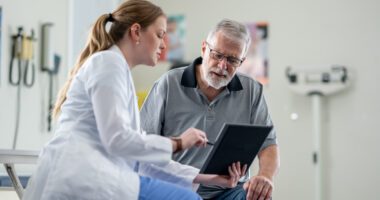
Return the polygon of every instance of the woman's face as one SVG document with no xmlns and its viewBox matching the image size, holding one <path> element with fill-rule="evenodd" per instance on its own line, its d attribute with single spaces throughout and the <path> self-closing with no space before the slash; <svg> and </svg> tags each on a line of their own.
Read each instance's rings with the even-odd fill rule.
<svg viewBox="0 0 380 200">
<path fill-rule="evenodd" d="M 140 44 L 143 51 L 141 56 L 143 57 L 142 64 L 149 65 L 147 66 L 152 66 L 156 65 L 162 53 L 162 52 L 166 47 L 164 41 L 164 37 L 166 33 L 167 25 L 167 21 L 166 17 L 162 16 L 161 16 L 157 18 L 155 22 L 146 28 L 146 30 L 142 31 L 141 37 L 140 40 Z"/>
</svg>

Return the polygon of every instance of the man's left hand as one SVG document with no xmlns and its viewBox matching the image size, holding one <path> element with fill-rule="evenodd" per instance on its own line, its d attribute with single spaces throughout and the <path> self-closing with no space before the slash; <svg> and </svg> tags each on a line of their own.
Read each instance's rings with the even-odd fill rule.
<svg viewBox="0 0 380 200">
<path fill-rule="evenodd" d="M 270 200 L 272 195 L 273 187 L 273 181 L 267 177 L 258 175 L 253 177 L 243 185 L 244 190 L 247 192 L 247 200 Z"/>
</svg>

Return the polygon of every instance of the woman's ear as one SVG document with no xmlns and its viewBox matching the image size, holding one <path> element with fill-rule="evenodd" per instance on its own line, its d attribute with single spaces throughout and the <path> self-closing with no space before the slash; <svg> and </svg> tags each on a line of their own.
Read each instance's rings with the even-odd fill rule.
<svg viewBox="0 0 380 200">
<path fill-rule="evenodd" d="M 134 23 L 130 28 L 130 36 L 133 41 L 137 43 L 141 42 L 140 41 L 141 33 L 141 28 L 140 24 L 136 23 Z"/>
</svg>

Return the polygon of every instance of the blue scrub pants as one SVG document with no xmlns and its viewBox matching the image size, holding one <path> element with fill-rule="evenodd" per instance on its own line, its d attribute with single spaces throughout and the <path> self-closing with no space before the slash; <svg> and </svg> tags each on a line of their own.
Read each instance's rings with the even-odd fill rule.
<svg viewBox="0 0 380 200">
<path fill-rule="evenodd" d="M 199 195 L 192 191 L 183 187 L 181 187 L 171 183 L 147 177 L 140 176 L 140 190 L 138 199 L 141 200 L 180 200 L 178 199 L 185 200 L 201 200 L 201 197 Z"/>
</svg>

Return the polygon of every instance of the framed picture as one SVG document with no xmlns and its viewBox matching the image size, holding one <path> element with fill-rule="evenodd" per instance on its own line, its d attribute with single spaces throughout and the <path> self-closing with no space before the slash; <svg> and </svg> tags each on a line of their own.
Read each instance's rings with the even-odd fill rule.
<svg viewBox="0 0 380 200">
<path fill-rule="evenodd" d="M 238 68 L 238 71 L 247 75 L 253 78 L 258 81 L 264 85 L 268 84 L 269 80 L 269 75 L 268 70 L 269 70 L 268 47 L 268 22 L 256 22 L 254 23 L 250 23 L 246 24 L 250 32 L 251 36 L 251 46 L 250 46 L 247 54 L 246 59 L 242 64 L 242 66 Z"/>
<path fill-rule="evenodd" d="M 184 15 L 173 15 L 168 17 L 167 26 L 167 33 L 165 39 L 166 46 L 166 50 L 162 56 L 161 55 L 161 60 L 170 62 L 173 65 L 179 65 L 185 62 L 185 36 L 186 32 L 185 27 L 185 19 Z"/>
</svg>

